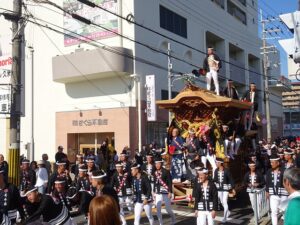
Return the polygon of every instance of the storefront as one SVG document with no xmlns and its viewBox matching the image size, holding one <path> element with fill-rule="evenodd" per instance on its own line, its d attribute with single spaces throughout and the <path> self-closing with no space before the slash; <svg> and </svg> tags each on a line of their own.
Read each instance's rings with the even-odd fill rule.
<svg viewBox="0 0 300 225">
<path fill-rule="evenodd" d="M 136 118 L 136 109 L 132 107 L 129 108 L 116 108 L 112 109 L 90 110 L 83 111 L 61 112 L 56 112 L 56 146 L 60 145 L 64 146 L 65 150 L 69 157 L 70 161 L 75 161 L 76 154 L 85 152 L 86 151 L 92 151 L 96 152 L 100 147 L 104 140 L 109 145 L 113 146 L 119 153 L 126 145 L 134 149 L 137 145 L 136 125 L 137 127 Z"/>
</svg>

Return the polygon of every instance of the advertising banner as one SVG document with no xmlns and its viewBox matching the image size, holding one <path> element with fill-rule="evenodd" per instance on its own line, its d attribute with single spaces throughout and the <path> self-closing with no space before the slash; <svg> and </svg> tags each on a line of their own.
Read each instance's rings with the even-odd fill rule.
<svg viewBox="0 0 300 225">
<path fill-rule="evenodd" d="M 118 32 L 118 18 L 112 14 L 101 9 L 97 8 L 93 8 L 76 0 L 63 0 L 63 8 L 68 11 L 74 13 L 92 21 L 94 23 L 102 26 L 106 28 L 115 32 Z M 113 33 L 93 25 L 89 25 L 72 18 L 69 14 L 65 14 L 64 19 L 64 23 L 65 33 L 74 36 L 74 33 L 80 35 L 79 39 L 80 38 L 86 41 L 90 39 L 96 40 L 108 38 L 116 36 L 117 35 Z M 118 13 L 118 0 L 92 0 L 90 1 L 114 13 Z M 82 42 L 76 38 L 73 38 L 65 34 L 64 39 L 64 45 L 69 46 L 76 45 Z"/>
</svg>

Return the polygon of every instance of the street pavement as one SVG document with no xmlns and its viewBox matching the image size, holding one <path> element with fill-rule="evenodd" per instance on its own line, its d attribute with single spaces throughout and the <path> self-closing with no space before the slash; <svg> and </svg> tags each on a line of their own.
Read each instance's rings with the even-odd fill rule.
<svg viewBox="0 0 300 225">
<path fill-rule="evenodd" d="M 235 200 L 231 200 L 228 202 L 231 213 L 229 218 L 226 223 L 221 223 L 223 211 L 218 211 L 215 220 L 215 225 L 223 224 L 226 225 L 237 225 L 237 224 L 241 225 L 254 224 L 249 222 L 253 217 L 253 212 L 250 206 L 247 194 L 242 194 Z M 196 218 L 194 215 L 194 210 L 186 206 L 177 204 L 172 206 L 174 212 L 176 216 L 176 225 L 192 225 L 196 224 Z M 169 225 L 171 223 L 170 218 L 167 213 L 163 208 L 163 220 L 165 225 Z M 87 224 L 83 216 L 79 216 L 74 218 L 78 225 L 85 225 Z M 131 212 L 127 217 L 127 225 L 133 225 L 133 216 Z M 141 221 L 141 225 L 149 224 L 148 220 L 143 212 Z M 153 209 L 153 213 L 155 221 L 155 224 L 158 224 L 156 215 L 156 211 L 157 210 Z M 268 224 L 268 219 L 264 219 L 260 224 L 264 224 L 264 225 Z"/>
</svg>

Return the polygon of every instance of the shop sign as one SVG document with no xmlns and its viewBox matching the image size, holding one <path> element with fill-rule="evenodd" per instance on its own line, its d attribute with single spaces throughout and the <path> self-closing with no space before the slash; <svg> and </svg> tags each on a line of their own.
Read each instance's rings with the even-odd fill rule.
<svg viewBox="0 0 300 225">
<path fill-rule="evenodd" d="M 11 47 L 11 43 L 10 45 L 11 39 L 11 35 L 0 35 L 0 118 L 4 118 L 8 117 L 10 113 L 11 103 L 11 72 L 12 66 Z"/>
<path fill-rule="evenodd" d="M 72 120 L 72 126 L 81 126 L 79 127 L 88 126 L 97 126 L 108 125 L 108 119 L 87 119 L 85 120 Z"/>
<path fill-rule="evenodd" d="M 156 106 L 155 89 L 155 75 L 147 75 L 146 78 L 146 93 L 147 99 L 146 97 L 147 120 L 150 121 L 156 121 Z"/>
</svg>

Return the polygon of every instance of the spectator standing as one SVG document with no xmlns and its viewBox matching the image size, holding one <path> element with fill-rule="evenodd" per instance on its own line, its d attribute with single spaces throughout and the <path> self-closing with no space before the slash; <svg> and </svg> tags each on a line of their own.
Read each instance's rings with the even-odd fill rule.
<svg viewBox="0 0 300 225">
<path fill-rule="evenodd" d="M 37 163 L 38 165 L 38 170 L 36 172 L 36 176 L 37 180 L 36 181 L 36 185 L 34 185 L 38 188 L 38 192 L 42 194 L 45 194 L 48 183 L 48 175 L 47 171 L 45 167 L 45 162 L 42 160 L 41 160 Z"/>
<path fill-rule="evenodd" d="M 51 164 L 48 160 L 48 155 L 47 154 L 43 154 L 42 157 L 43 162 L 44 160 L 45 166 L 45 167 L 48 173 L 48 176 L 49 178 L 52 173 Z"/>
<path fill-rule="evenodd" d="M 89 224 L 92 225 L 121 225 L 121 223 L 119 213 L 118 206 L 115 200 L 111 197 L 107 195 L 104 195 L 99 197 L 95 197 L 91 202 L 89 208 Z"/>
<path fill-rule="evenodd" d="M 0 170 L 3 171 L 4 180 L 7 182 L 8 180 L 8 171 L 9 167 L 7 161 L 4 160 L 4 158 L 3 154 L 0 154 Z"/>
<path fill-rule="evenodd" d="M 63 149 L 63 146 L 58 146 L 58 151 L 55 155 L 55 160 L 56 162 L 65 160 L 67 157 L 67 156 L 63 151 L 64 147 Z"/>
<path fill-rule="evenodd" d="M 298 225 L 300 220 L 299 207 L 300 209 L 300 169 L 298 168 L 290 168 L 292 169 L 287 169 L 284 173 L 283 178 L 283 182 L 284 186 L 288 193 L 289 193 L 287 210 L 285 212 L 284 221 L 284 225 Z"/>
</svg>

